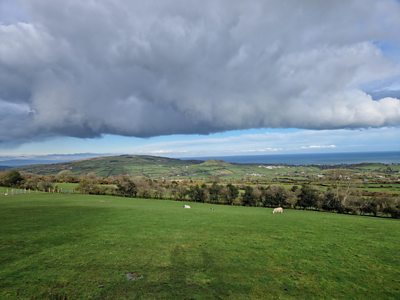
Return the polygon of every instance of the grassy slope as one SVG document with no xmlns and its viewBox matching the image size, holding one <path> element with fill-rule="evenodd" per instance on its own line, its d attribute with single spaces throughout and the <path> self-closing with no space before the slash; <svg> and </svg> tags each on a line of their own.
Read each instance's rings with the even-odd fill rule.
<svg viewBox="0 0 400 300">
<path fill-rule="evenodd" d="M 40 299 L 67 296 L 72 299 L 93 297 L 98 298 L 216 298 L 220 297 L 245 298 L 307 298 L 311 297 L 377 299 L 400 298 L 400 259 L 399 255 L 400 222 L 396 220 L 288 210 L 282 215 L 272 215 L 270 209 L 204 205 L 191 203 L 192 210 L 184 210 L 179 202 L 119 198 L 103 196 L 37 194 L 10 197 L 0 196 L 0 298 L 35 298 Z M 143 275 L 143 279 L 134 282 L 126 280 L 125 273 L 134 271 Z"/>
</svg>

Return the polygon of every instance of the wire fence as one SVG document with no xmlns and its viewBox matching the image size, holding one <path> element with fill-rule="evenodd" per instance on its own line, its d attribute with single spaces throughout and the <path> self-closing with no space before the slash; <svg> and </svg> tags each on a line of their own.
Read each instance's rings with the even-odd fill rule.
<svg viewBox="0 0 400 300">
<path fill-rule="evenodd" d="M 49 188 L 45 190 L 24 189 L 20 188 L 10 188 L 0 187 L 0 197 L 3 196 L 13 196 L 27 194 L 48 193 L 55 193 L 59 194 L 61 193 L 66 194 L 70 194 L 77 193 L 74 189 L 54 188 Z"/>
</svg>

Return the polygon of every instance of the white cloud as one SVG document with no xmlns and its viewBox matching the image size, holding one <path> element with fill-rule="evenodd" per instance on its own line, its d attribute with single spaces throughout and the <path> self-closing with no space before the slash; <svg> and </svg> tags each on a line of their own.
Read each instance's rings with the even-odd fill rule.
<svg viewBox="0 0 400 300">
<path fill-rule="evenodd" d="M 139 154 L 143 154 L 160 155 L 164 155 L 175 154 L 173 155 L 181 154 L 185 154 L 188 152 L 184 150 L 176 151 L 178 150 L 168 149 L 156 149 L 158 150 L 142 151 L 136 151 L 135 153 Z"/>
<path fill-rule="evenodd" d="M 334 144 L 330 145 L 314 145 L 302 146 L 299 148 L 304 149 L 332 149 L 336 148 L 336 145 L 332 145 Z"/>
<path fill-rule="evenodd" d="M 1 120 L 0 142 L 23 141 L 40 137 L 62 135 L 80 137 L 93 137 L 105 134 L 114 134 L 145 137 L 181 133 L 206 133 L 236 129 L 271 127 L 289 127 L 315 129 L 326 129 L 395 126 L 400 125 L 400 100 L 391 97 L 375 101 L 358 87 L 366 82 L 383 79 L 400 73 L 400 68 L 386 57 L 373 41 L 383 40 L 398 44 L 400 28 L 400 3 L 392 0 L 312 1 L 270 1 L 258 0 L 249 2 L 226 0 L 200 1 L 130 1 L 120 0 L 86 1 L 19 0 L 20 14 L 15 3 L 11 6 L 14 16 L 2 22 L 0 13 L 0 100 L 23 107 L 30 113 L 10 112 L 8 117 Z M 16 22 L 17 15 L 23 15 L 22 22 Z"/>
<path fill-rule="evenodd" d="M 277 152 L 283 150 L 282 148 L 276 148 L 269 147 L 265 148 L 261 148 L 251 149 L 246 149 L 234 151 L 234 152 L 241 153 L 260 153 Z"/>
</svg>

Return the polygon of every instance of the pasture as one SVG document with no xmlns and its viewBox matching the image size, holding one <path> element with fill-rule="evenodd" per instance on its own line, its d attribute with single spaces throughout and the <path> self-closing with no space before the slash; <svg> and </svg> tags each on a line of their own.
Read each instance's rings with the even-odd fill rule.
<svg viewBox="0 0 400 300">
<path fill-rule="evenodd" d="M 285 210 L 283 214 L 273 215 L 271 209 L 224 206 L 190 203 L 191 209 L 183 209 L 182 202 L 68 194 L 55 194 L 37 193 L 6 196 L 0 194 L 0 299 L 28 298 L 33 299 L 138 299 L 169 298 L 173 299 L 264 298 L 325 298 L 400 299 L 400 224 L 398 220 L 307 211 Z"/>
</svg>

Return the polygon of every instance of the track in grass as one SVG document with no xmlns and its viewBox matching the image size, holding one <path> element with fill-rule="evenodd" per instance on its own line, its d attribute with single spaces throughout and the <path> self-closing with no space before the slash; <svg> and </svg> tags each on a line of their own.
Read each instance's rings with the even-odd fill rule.
<svg viewBox="0 0 400 300">
<path fill-rule="evenodd" d="M 9 196 L 0 196 L 0 298 L 105 298 L 252 298 L 308 298 L 312 297 L 341 298 L 400 298 L 400 222 L 396 220 L 315 212 L 287 210 L 283 215 L 273 215 L 270 209 L 221 206 L 191 203 L 192 209 L 183 209 L 181 202 L 133 199 L 103 196 L 37 194 Z M 135 274 L 138 280 L 127 280 L 127 273 Z"/>
</svg>

